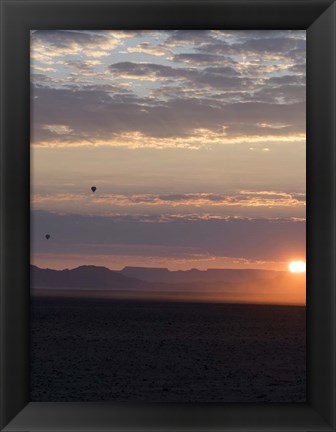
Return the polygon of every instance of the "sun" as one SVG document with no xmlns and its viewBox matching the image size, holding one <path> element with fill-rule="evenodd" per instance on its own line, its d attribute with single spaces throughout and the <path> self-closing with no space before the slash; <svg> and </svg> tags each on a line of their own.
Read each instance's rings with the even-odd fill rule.
<svg viewBox="0 0 336 432">
<path fill-rule="evenodd" d="M 293 273 L 304 273 L 306 270 L 306 263 L 303 261 L 291 261 L 289 264 L 289 271 Z"/>
</svg>

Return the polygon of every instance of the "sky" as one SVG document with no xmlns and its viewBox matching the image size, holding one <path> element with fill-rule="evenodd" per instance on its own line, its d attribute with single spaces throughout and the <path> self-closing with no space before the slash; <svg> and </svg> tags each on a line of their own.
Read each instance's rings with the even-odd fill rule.
<svg viewBox="0 0 336 432">
<path fill-rule="evenodd" d="M 306 170 L 306 84 L 306 31 L 226 31 L 222 30 L 166 31 L 39 31 L 31 31 L 31 209 L 32 237 L 31 262 L 39 266 L 59 269 L 76 267 L 85 264 L 102 265 L 112 269 L 120 269 L 127 266 L 166 267 L 170 269 L 244 268 L 287 269 L 289 260 L 305 260 Z M 97 186 L 95 194 L 89 188 Z"/>
</svg>

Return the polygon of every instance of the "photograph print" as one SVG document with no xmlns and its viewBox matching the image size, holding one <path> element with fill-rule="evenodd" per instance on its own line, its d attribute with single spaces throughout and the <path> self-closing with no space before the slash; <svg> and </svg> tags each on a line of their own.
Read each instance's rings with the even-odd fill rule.
<svg viewBox="0 0 336 432">
<path fill-rule="evenodd" d="M 39 30 L 31 31 L 30 53 L 31 67 L 31 253 L 30 400 L 40 402 L 137 402 L 294 403 L 306 400 L 306 32 L 286 30 L 211 30 Z"/>
</svg>

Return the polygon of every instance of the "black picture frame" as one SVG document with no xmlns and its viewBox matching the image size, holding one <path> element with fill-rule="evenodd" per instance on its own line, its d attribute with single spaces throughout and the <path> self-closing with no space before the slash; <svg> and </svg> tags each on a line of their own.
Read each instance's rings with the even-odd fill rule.
<svg viewBox="0 0 336 432">
<path fill-rule="evenodd" d="M 34 0 L 1 0 L 1 240 L 1 420 L 1 430 L 6 432 L 23 431 L 200 431 L 335 431 L 335 181 L 335 148 L 336 6 L 334 0 L 140 0 Z M 307 371 L 307 404 L 149 404 L 75 403 L 30 403 L 29 398 L 29 332 L 30 190 L 29 85 L 30 63 L 30 29 L 203 29 L 307 29 Z"/>
</svg>

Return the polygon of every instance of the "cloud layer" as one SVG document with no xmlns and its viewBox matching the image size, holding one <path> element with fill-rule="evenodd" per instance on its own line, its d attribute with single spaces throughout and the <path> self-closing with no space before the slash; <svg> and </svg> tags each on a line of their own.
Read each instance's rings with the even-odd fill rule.
<svg viewBox="0 0 336 432">
<path fill-rule="evenodd" d="M 289 259 L 305 257 L 305 221 L 293 220 L 237 219 L 233 218 L 219 219 L 204 219 L 183 217 L 167 218 L 164 222 L 158 217 L 133 217 L 126 215 L 119 215 L 107 217 L 95 216 L 63 215 L 46 212 L 37 211 L 32 214 L 33 247 L 36 254 L 51 253 L 56 255 L 69 254 L 77 255 L 79 263 L 86 256 L 97 256 L 95 262 L 99 262 L 100 256 L 110 256 L 109 267 L 115 268 L 112 256 L 127 257 L 124 262 L 124 266 L 132 256 L 147 258 L 148 263 L 155 257 L 172 261 L 183 261 L 188 269 L 199 261 L 204 261 L 214 267 L 217 260 L 222 259 L 236 260 L 248 267 L 253 267 L 254 262 L 283 262 L 287 263 Z M 50 233 L 51 237 L 50 241 L 45 241 L 44 232 Z"/>
<path fill-rule="evenodd" d="M 136 148 L 147 145 L 154 148 L 171 147 L 199 148 L 203 146 L 242 142 L 271 141 L 288 139 L 305 141 L 305 32 L 259 32 L 258 37 L 250 32 L 190 31 L 144 32 L 111 32 L 37 31 L 32 33 L 33 129 L 33 144 L 43 146 L 126 146 Z"/>
<path fill-rule="evenodd" d="M 227 31 L 223 30 L 161 31 L 114 31 L 38 30 L 31 32 L 31 130 L 33 258 L 38 265 L 63 266 L 96 263 L 114 268 L 126 265 L 153 265 L 180 268 L 234 267 L 285 268 L 289 259 L 305 258 L 305 131 L 306 91 L 305 78 L 306 36 L 304 31 Z M 92 184 L 98 188 L 95 193 L 90 192 Z M 49 242 L 44 238 L 47 232 L 52 236 Z"/>
</svg>

